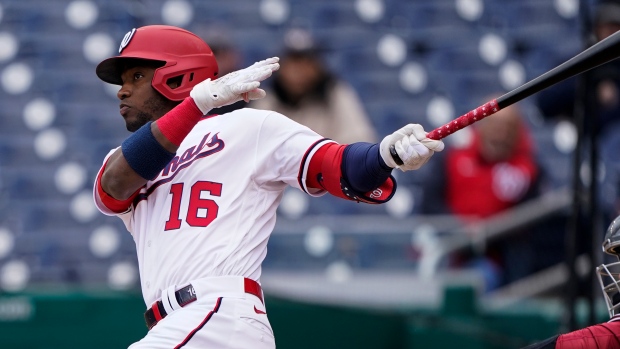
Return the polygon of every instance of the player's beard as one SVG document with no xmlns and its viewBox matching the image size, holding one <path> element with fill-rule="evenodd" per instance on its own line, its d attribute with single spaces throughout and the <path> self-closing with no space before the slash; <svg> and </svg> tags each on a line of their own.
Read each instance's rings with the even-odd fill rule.
<svg viewBox="0 0 620 349">
<path fill-rule="evenodd" d="M 126 127 L 128 131 L 135 132 L 150 121 L 155 121 L 174 107 L 177 103 L 171 101 L 165 98 L 162 94 L 157 93 L 146 100 L 140 111 L 139 109 L 134 120 L 126 120 Z"/>
</svg>

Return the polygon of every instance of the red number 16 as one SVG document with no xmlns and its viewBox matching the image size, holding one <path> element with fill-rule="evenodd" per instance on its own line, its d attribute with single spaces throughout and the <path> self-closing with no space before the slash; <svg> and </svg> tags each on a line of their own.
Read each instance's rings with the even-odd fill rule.
<svg viewBox="0 0 620 349">
<path fill-rule="evenodd" d="M 221 197 L 222 184 L 208 181 L 199 181 L 194 184 L 191 189 L 189 204 L 187 212 L 186 221 L 191 227 L 206 227 L 217 217 L 219 208 L 216 202 L 210 199 L 205 199 L 201 198 L 202 192 L 207 192 L 213 196 Z M 183 191 L 184 183 L 176 183 L 171 186 L 170 191 L 172 199 L 170 214 L 169 218 L 165 225 L 165 231 L 180 229 L 182 221 L 179 217 Z M 206 210 L 206 214 L 199 215 L 199 209 Z"/>
</svg>

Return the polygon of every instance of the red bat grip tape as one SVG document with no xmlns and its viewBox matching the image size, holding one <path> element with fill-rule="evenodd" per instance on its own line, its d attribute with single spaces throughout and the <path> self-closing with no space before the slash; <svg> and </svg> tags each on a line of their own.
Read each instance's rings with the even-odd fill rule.
<svg viewBox="0 0 620 349">
<path fill-rule="evenodd" d="M 429 132 L 427 136 L 428 138 L 436 140 L 442 139 L 451 134 L 484 118 L 495 113 L 500 110 L 497 101 L 494 99 L 463 115 L 452 121 Z"/>
<path fill-rule="evenodd" d="M 438 140 L 442 139 L 451 134 L 486 117 L 495 113 L 501 109 L 496 99 L 494 99 L 465 114 L 450 122 L 433 130 L 427 134 L 427 137 L 431 139 Z M 400 166 L 403 164 L 395 149 L 393 144 L 389 149 L 391 155 L 396 164 Z"/>
</svg>

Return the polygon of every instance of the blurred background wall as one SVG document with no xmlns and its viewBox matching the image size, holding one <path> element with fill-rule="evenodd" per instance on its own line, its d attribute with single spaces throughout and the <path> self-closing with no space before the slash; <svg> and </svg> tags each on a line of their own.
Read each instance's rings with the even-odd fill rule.
<svg viewBox="0 0 620 349">
<path fill-rule="evenodd" d="M 96 339 L 104 347 L 126 347 L 145 333 L 134 243 L 119 219 L 99 215 L 92 202 L 92 183 L 105 155 L 128 136 L 118 111 L 117 87 L 100 82 L 93 71 L 98 62 L 116 53 L 123 35 L 132 28 L 150 24 L 171 24 L 191 30 L 215 46 L 234 49 L 234 55 L 217 54 L 223 69 L 234 69 L 282 52 L 303 38 L 290 33 L 305 32 L 317 46 L 325 65 L 337 78 L 347 82 L 357 94 L 379 139 L 408 123 L 420 123 L 429 131 L 481 104 L 490 96 L 505 93 L 568 59 L 586 47 L 580 7 L 594 13 L 595 1 L 559 0 L 263 0 L 0 0 L 0 348 L 81 348 Z M 563 293 L 569 274 L 565 261 L 565 238 L 571 204 L 572 159 L 578 134 L 570 117 L 551 117 L 543 113 L 535 97 L 520 102 L 521 119 L 530 134 L 537 172 L 536 193 L 499 212 L 481 217 L 460 217 L 449 210 L 430 213 L 422 207 L 441 195 L 425 183 L 439 173 L 430 166 L 414 173 L 396 173 L 400 189 L 387 205 L 369 206 L 327 197 L 312 199 L 293 189 L 285 193 L 261 278 L 279 347 L 427 348 L 454 345 L 475 348 L 518 348 L 566 329 Z M 616 183 L 614 167 L 601 160 L 600 195 L 595 196 L 607 219 L 615 215 Z M 466 149 L 476 137 L 472 126 L 445 139 L 447 149 Z M 520 181 L 510 173 L 502 178 L 503 188 L 518 188 Z M 595 267 L 585 259 L 578 272 L 588 275 Z M 577 303 L 578 320 L 585 324 L 584 312 Z M 233 68 L 224 68 L 226 61 L 234 60 Z M 579 231 L 583 236 L 602 232 Z M 596 309 L 599 319 L 607 314 Z"/>
</svg>

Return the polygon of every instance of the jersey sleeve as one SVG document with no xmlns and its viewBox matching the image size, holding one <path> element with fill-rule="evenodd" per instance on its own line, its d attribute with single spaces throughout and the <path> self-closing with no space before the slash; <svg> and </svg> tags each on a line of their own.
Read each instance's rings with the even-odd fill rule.
<svg viewBox="0 0 620 349">
<path fill-rule="evenodd" d="M 95 204 L 98 210 L 105 215 L 112 216 L 117 214 L 108 208 L 104 205 L 98 189 L 100 179 L 102 175 L 103 170 L 105 169 L 105 165 L 111 156 L 119 147 L 111 150 L 106 156 L 98 172 L 93 185 L 93 196 Z"/>
<path fill-rule="evenodd" d="M 326 194 L 324 190 L 307 188 L 306 181 L 311 158 L 320 147 L 333 141 L 325 138 L 306 127 L 276 112 L 270 112 L 265 118 L 259 130 L 255 152 L 256 164 L 255 180 L 259 185 L 268 186 L 279 187 L 278 183 L 284 183 L 301 190 L 312 196 L 320 196 Z"/>
</svg>

